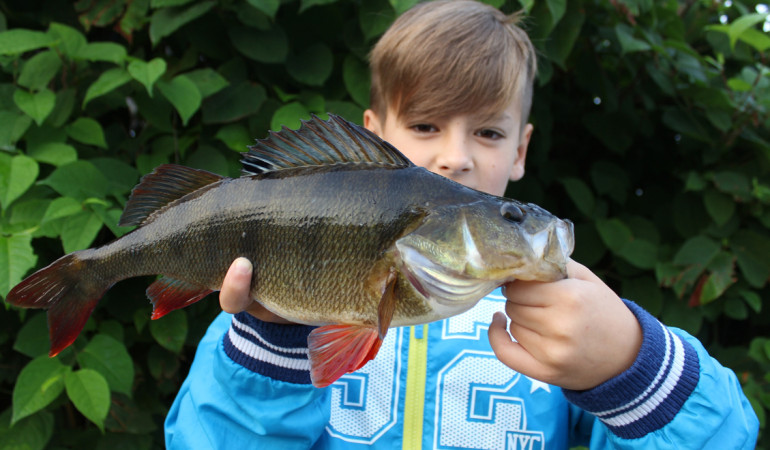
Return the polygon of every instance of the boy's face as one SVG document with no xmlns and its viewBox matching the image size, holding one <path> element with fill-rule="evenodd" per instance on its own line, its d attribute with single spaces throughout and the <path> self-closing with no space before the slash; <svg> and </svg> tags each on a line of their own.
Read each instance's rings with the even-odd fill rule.
<svg viewBox="0 0 770 450">
<path fill-rule="evenodd" d="M 527 148 L 533 128 L 530 123 L 521 129 L 519 102 L 512 102 L 505 110 L 491 119 L 475 113 L 462 114 L 447 118 L 437 118 L 425 117 L 408 120 L 399 116 L 389 107 L 384 124 L 373 110 L 366 110 L 364 114 L 364 126 L 396 147 L 415 164 L 472 188 L 502 197 L 509 180 L 516 181 L 523 176 Z"/>
</svg>

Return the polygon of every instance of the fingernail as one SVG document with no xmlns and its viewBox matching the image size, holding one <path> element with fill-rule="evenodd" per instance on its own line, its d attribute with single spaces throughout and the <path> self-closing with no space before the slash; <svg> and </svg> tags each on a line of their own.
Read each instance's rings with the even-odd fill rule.
<svg viewBox="0 0 770 450">
<path fill-rule="evenodd" d="M 243 257 L 239 257 L 234 261 L 233 265 L 235 270 L 241 273 L 248 274 L 252 273 L 252 266 L 251 262 L 247 259 Z"/>
</svg>

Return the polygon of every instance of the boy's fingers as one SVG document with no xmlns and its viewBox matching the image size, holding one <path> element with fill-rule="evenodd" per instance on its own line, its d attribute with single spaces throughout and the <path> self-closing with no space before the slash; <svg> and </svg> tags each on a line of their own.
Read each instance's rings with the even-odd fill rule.
<svg viewBox="0 0 770 450">
<path fill-rule="evenodd" d="M 492 348 L 497 358 L 504 364 L 514 370 L 523 374 L 537 378 L 537 368 L 540 364 L 528 351 L 517 342 L 513 341 L 507 331 L 507 319 L 503 313 L 499 312 L 494 314 L 492 322 L 488 330 L 488 337 Z"/>
<path fill-rule="evenodd" d="M 239 256 L 231 265 L 223 281 L 222 287 L 219 295 L 221 308 L 228 313 L 235 314 L 247 309 L 253 302 L 250 296 L 250 289 L 252 270 L 253 270 L 251 262 L 245 258 Z"/>
</svg>

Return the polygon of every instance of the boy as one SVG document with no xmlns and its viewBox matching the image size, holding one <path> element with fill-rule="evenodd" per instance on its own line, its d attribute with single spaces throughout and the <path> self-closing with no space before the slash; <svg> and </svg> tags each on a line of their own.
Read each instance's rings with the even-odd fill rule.
<svg viewBox="0 0 770 450">
<path fill-rule="evenodd" d="M 310 327 L 287 323 L 248 298 L 251 264 L 239 258 L 229 270 L 220 297 L 223 310 L 237 315 L 221 314 L 202 341 L 193 366 L 166 420 L 166 436 L 168 448 L 349 448 L 359 446 L 386 448 L 567 448 L 571 446 L 665 448 L 753 448 L 759 424 L 733 373 L 709 357 L 699 342 L 679 330 L 669 330 L 633 303 L 622 301 L 587 268 L 570 261 L 567 279 L 552 283 L 514 282 L 486 297 L 467 313 L 428 325 L 391 329 L 376 358 L 358 371 L 344 376 L 328 389 L 313 389 L 302 357 Z M 532 127 L 527 123 L 535 69 L 535 54 L 528 37 L 511 19 L 490 7 L 470 1 L 422 3 L 397 19 L 372 52 L 372 106 L 364 115 L 364 126 L 388 141 L 418 165 L 482 191 L 502 196 L 508 181 L 521 179 Z M 503 309 L 512 320 L 508 336 Z M 494 312 L 487 338 L 482 332 Z"/>
</svg>

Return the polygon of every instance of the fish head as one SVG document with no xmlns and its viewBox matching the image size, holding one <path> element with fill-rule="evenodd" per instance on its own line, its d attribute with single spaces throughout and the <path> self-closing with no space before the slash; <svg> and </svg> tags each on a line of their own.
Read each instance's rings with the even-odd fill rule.
<svg viewBox="0 0 770 450">
<path fill-rule="evenodd" d="M 441 206 L 429 212 L 418 227 L 395 243 L 401 263 L 401 269 L 418 292 L 428 299 L 434 301 L 449 314 L 455 314 L 471 307 L 478 300 L 502 284 L 517 279 L 523 280 L 554 281 L 567 277 L 566 266 L 574 247 L 574 234 L 572 222 L 558 218 L 537 205 L 524 203 L 514 200 L 491 196 L 469 204 Z"/>
</svg>

